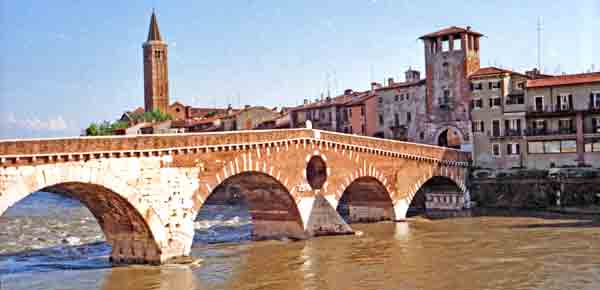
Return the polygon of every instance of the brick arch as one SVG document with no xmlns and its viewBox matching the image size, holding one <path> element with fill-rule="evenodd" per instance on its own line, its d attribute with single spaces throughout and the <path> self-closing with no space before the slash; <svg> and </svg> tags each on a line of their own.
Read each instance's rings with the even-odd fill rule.
<svg viewBox="0 0 600 290">
<path fill-rule="evenodd" d="M 197 215 L 204 204 L 210 197 L 228 191 L 232 185 L 237 185 L 240 189 L 240 193 L 244 198 L 248 207 L 252 219 L 253 227 L 253 235 L 255 239 L 263 239 L 284 237 L 300 239 L 306 238 L 303 217 L 298 206 L 297 198 L 293 195 L 285 184 L 275 177 L 263 171 L 251 170 L 245 170 L 226 177 L 211 190 L 207 195 L 203 191 L 198 191 L 193 195 L 194 207 L 193 218 Z"/>
<path fill-rule="evenodd" d="M 89 209 L 96 219 L 100 226 L 108 243 L 112 246 L 111 261 L 116 264 L 127 263 L 147 263 L 158 264 L 162 262 L 162 253 L 160 240 L 163 236 L 157 237 L 156 233 L 161 234 L 162 227 L 157 225 L 161 231 L 155 231 L 147 221 L 158 218 L 150 207 L 133 201 L 128 197 L 127 186 L 120 184 L 112 178 L 105 178 L 99 175 L 72 174 L 68 169 L 52 166 L 33 167 L 21 175 L 20 179 L 13 181 L 17 184 L 7 184 L 5 187 L 13 191 L 4 192 L 0 199 L 0 215 L 4 213 L 7 209 L 34 192 L 41 191 L 54 193 L 76 199 Z M 77 168 L 83 170 L 86 168 Z"/>
<path fill-rule="evenodd" d="M 465 174 L 464 169 L 452 166 L 453 167 L 445 166 L 437 166 L 429 168 L 431 169 L 419 178 L 415 180 L 415 182 L 410 188 L 409 192 L 402 198 L 394 201 L 396 218 L 404 218 L 409 207 L 413 199 L 425 183 L 435 177 L 443 177 L 450 180 L 459 188 L 461 192 L 467 196 L 468 192 L 465 182 Z"/>
<path fill-rule="evenodd" d="M 350 182 L 346 187 L 342 194 L 337 200 L 336 211 L 345 218 L 346 222 L 369 222 L 387 220 L 395 220 L 393 208 L 393 201 L 390 189 L 384 185 L 382 180 L 372 175 L 359 176 Z M 368 208 L 367 212 L 352 213 L 352 209 L 362 208 Z"/>
</svg>

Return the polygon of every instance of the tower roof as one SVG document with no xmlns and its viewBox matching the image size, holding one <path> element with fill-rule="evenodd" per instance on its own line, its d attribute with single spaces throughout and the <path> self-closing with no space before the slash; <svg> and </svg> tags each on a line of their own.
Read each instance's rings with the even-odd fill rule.
<svg viewBox="0 0 600 290">
<path fill-rule="evenodd" d="M 455 26 L 451 26 L 451 27 L 446 28 L 421 36 L 420 39 L 430 38 L 434 38 L 438 37 L 443 36 L 460 33 L 466 33 L 471 34 L 477 36 L 482 36 L 484 35 L 480 33 L 472 30 L 470 26 L 467 26 L 467 28 L 464 28 Z"/>
<path fill-rule="evenodd" d="M 153 11 L 152 13 L 147 40 L 148 41 L 162 41 L 162 40 L 156 18 L 155 12 Z"/>
</svg>

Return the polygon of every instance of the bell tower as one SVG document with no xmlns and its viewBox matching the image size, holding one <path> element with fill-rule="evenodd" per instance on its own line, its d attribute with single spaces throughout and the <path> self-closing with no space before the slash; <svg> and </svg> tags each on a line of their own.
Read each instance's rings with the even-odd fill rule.
<svg viewBox="0 0 600 290">
<path fill-rule="evenodd" d="M 166 113 L 168 109 L 169 103 L 168 70 L 167 43 L 162 40 L 154 11 L 153 10 L 151 17 L 147 41 L 143 43 L 144 84 L 144 107 L 146 112 L 152 111 L 157 109 Z"/>
</svg>

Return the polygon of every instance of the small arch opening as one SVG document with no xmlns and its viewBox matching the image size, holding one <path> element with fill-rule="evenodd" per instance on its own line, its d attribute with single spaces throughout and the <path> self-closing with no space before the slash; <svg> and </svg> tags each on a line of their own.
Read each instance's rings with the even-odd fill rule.
<svg viewBox="0 0 600 290">
<path fill-rule="evenodd" d="M 319 156 L 312 156 L 309 161 L 306 168 L 306 172 L 307 180 L 310 186 L 314 189 L 321 189 L 326 181 L 327 177 L 327 169 L 325 161 Z"/>
</svg>

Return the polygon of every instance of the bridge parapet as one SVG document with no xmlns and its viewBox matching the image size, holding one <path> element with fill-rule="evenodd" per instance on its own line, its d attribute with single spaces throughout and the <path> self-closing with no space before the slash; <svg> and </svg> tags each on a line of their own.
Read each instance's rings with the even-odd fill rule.
<svg viewBox="0 0 600 290">
<path fill-rule="evenodd" d="M 383 155 L 400 158 L 419 159 L 432 162 L 441 162 L 449 165 L 467 167 L 470 162 L 470 153 L 448 148 L 428 145 L 317 130 L 309 129 L 288 129 L 286 130 L 266 130 L 184 134 L 174 134 L 119 136 L 85 137 L 14 140 L 0 141 L 0 164 L 15 164 L 40 163 L 115 157 L 138 157 L 157 156 L 184 153 L 196 153 L 200 151 L 217 151 L 243 149 L 249 147 L 298 140 L 327 143 Z"/>
<path fill-rule="evenodd" d="M 263 130 L 207 133 L 187 134 L 167 134 L 149 135 L 82 137 L 11 140 L 0 140 L 0 156 L 18 156 L 47 155 L 61 153 L 119 152 L 178 149 L 197 147 L 221 146 L 269 142 L 312 137 L 311 130 L 307 129 L 292 129 L 288 130 Z"/>
<path fill-rule="evenodd" d="M 364 136 L 345 134 L 327 131 L 314 130 L 318 132 L 319 139 L 338 143 L 351 145 L 378 150 L 383 150 L 391 152 L 401 152 L 406 155 L 435 160 L 450 160 L 462 163 L 469 163 L 471 159 L 471 153 L 454 149 L 436 146 L 385 139 Z"/>
</svg>

